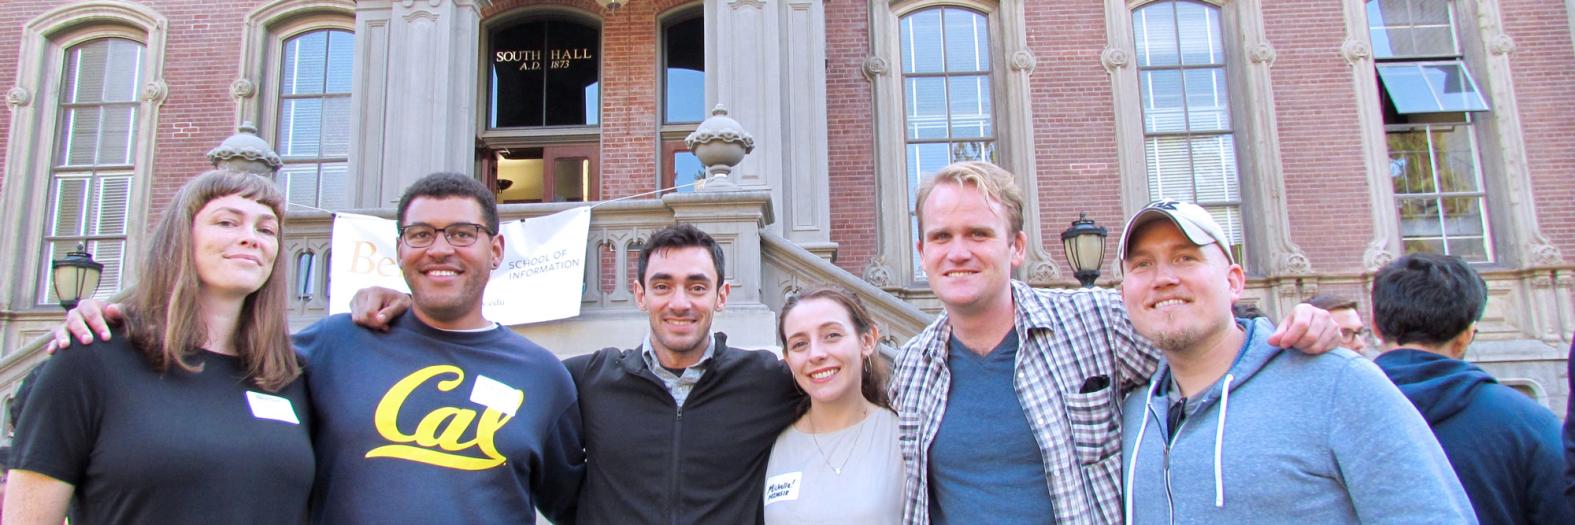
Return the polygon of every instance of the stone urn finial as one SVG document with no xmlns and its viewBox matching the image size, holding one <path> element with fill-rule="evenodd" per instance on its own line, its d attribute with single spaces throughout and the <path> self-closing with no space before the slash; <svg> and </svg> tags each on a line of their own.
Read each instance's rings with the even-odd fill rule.
<svg viewBox="0 0 1575 525">
<path fill-rule="evenodd" d="M 712 116 L 703 121 L 685 140 L 686 144 L 706 169 L 707 177 L 702 186 L 696 191 L 729 191 L 739 189 L 729 178 L 732 170 L 754 148 L 754 139 L 737 121 L 729 117 L 726 108 L 719 103 L 712 111 Z"/>
<path fill-rule="evenodd" d="M 258 174 L 271 179 L 282 166 L 282 161 L 269 144 L 258 136 L 256 127 L 249 121 L 243 123 L 236 133 L 227 138 L 206 154 L 216 168 L 233 170 Z"/>
</svg>

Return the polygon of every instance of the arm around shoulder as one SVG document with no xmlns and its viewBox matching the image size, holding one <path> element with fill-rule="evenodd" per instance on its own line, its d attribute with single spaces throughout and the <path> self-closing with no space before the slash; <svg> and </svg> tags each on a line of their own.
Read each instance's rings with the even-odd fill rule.
<svg viewBox="0 0 1575 525">
<path fill-rule="evenodd" d="M 1347 361 L 1329 394 L 1328 413 L 1331 421 L 1327 428 L 1329 442 L 1357 513 L 1363 523 L 1476 523 L 1476 515 L 1452 467 L 1429 426 L 1416 409 L 1374 364 L 1353 355 Z M 1405 480 L 1403 484 L 1393 483 L 1396 479 Z"/>
</svg>

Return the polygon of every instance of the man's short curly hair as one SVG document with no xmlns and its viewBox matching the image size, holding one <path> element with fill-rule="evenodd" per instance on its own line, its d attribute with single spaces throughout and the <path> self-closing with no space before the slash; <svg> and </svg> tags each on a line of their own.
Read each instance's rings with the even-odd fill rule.
<svg viewBox="0 0 1575 525">
<path fill-rule="evenodd" d="M 438 198 L 467 197 L 475 199 L 482 210 L 486 227 L 495 235 L 499 228 L 498 210 L 495 196 L 484 184 L 472 177 L 463 174 L 448 172 L 437 172 L 423 177 L 406 188 L 398 204 L 397 213 L 397 225 L 403 227 L 407 210 L 413 200 L 420 197 Z"/>
</svg>

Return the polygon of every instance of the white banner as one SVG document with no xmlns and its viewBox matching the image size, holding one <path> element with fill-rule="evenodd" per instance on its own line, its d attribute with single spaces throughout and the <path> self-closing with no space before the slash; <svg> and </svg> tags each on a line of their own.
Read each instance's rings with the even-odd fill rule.
<svg viewBox="0 0 1575 525">
<path fill-rule="evenodd" d="M 547 216 L 500 223 L 499 234 L 504 240 L 505 251 L 502 263 L 491 275 L 483 297 L 485 318 L 507 325 L 523 324 L 569 318 L 579 315 L 590 219 L 590 207 L 580 207 Z M 356 291 L 369 286 L 381 286 L 409 293 L 396 258 L 397 229 L 395 221 L 370 216 L 340 213 L 335 216 L 332 240 L 333 258 L 330 265 L 329 313 L 348 313 L 350 301 Z"/>
</svg>

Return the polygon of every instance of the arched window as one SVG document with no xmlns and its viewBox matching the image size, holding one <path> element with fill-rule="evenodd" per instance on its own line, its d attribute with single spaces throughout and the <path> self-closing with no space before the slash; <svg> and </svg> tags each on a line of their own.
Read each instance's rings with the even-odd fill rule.
<svg viewBox="0 0 1575 525">
<path fill-rule="evenodd" d="M 285 164 L 280 170 L 278 180 L 291 202 L 331 210 L 350 207 L 348 164 L 350 138 L 352 69 L 354 42 L 353 32 L 334 29 L 314 30 L 290 37 L 284 41 L 279 62 L 278 109 L 275 148 Z"/>
<path fill-rule="evenodd" d="M 923 177 L 952 162 L 970 160 L 996 161 L 996 132 L 992 107 L 992 61 L 988 18 L 984 14 L 966 7 L 936 6 L 911 12 L 900 18 L 900 45 L 906 167 L 909 200 L 907 209 L 912 210 L 918 187 Z M 917 217 L 909 220 L 912 237 L 918 240 Z M 922 276 L 921 266 L 914 253 L 915 275 Z"/>
<path fill-rule="evenodd" d="M 39 303 L 57 303 L 48 269 L 50 263 L 82 245 L 104 266 L 96 298 L 106 298 L 120 289 L 126 253 L 131 189 L 135 170 L 142 64 L 145 46 L 133 40 L 111 37 L 86 41 L 66 49 L 62 67 L 52 168 L 50 172 L 48 220 L 45 233 Z"/>
<path fill-rule="evenodd" d="M 555 12 L 509 19 L 490 27 L 484 60 L 488 84 L 480 160 L 487 182 L 496 190 L 500 202 L 553 202 L 594 200 L 598 198 L 601 31 L 599 26 L 585 17 Z"/>
<path fill-rule="evenodd" d="M 1220 10 L 1215 6 L 1190 1 L 1168 0 L 1145 5 L 1132 13 L 1136 65 L 1141 96 L 1144 150 L 1150 200 L 1175 199 L 1193 202 L 1208 209 L 1229 237 L 1236 261 L 1245 261 L 1241 196 L 1226 67 L 1226 50 L 1222 36 Z"/>
</svg>

